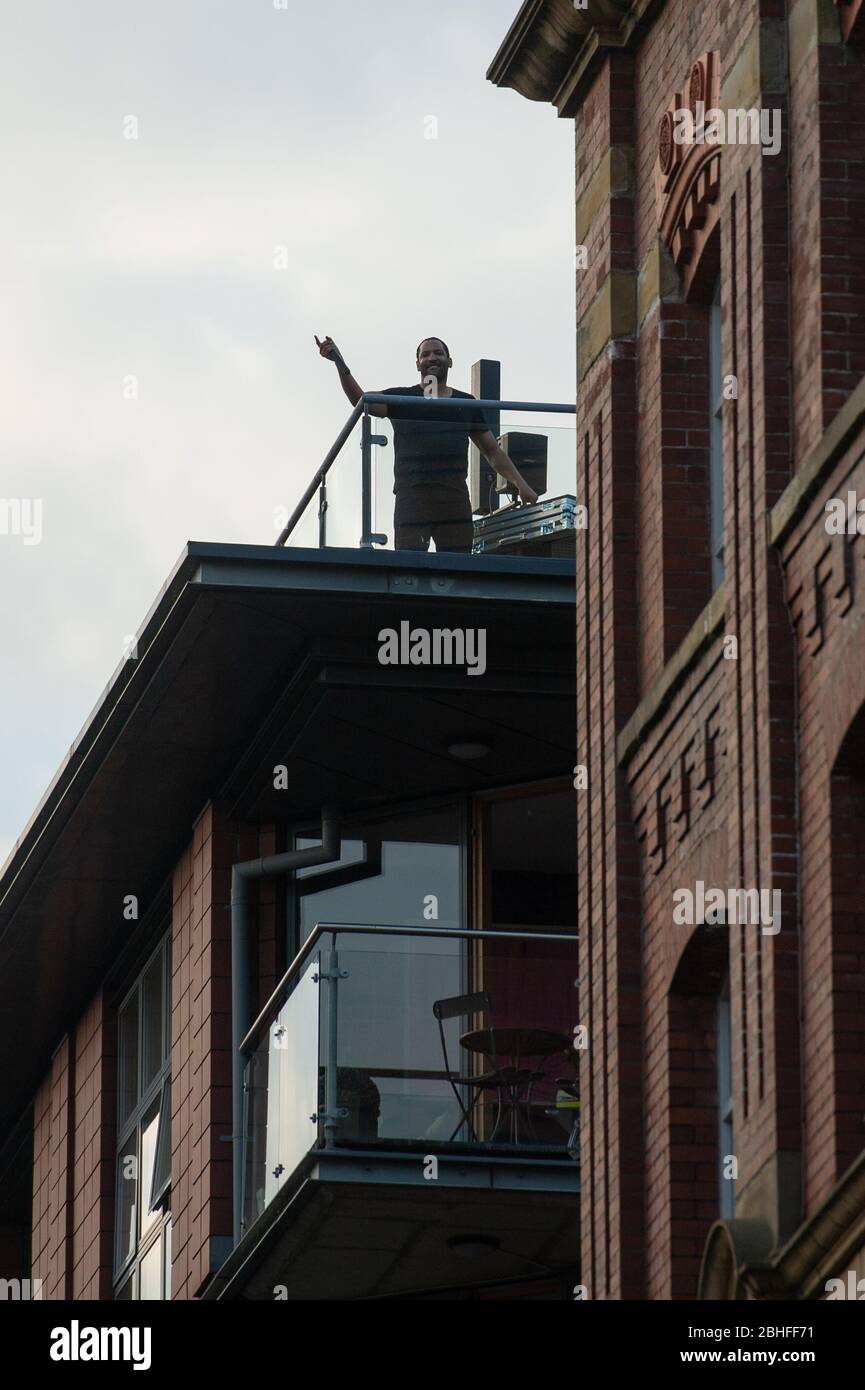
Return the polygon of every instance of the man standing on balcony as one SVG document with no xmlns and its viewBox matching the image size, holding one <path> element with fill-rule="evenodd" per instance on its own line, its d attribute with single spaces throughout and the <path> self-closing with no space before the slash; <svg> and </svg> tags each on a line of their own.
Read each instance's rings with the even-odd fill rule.
<svg viewBox="0 0 865 1390">
<path fill-rule="evenodd" d="M 498 443 L 480 409 L 437 410 L 435 406 L 413 405 L 401 402 L 390 405 L 370 405 L 370 414 L 389 417 L 393 421 L 394 437 L 395 549 L 427 550 L 432 538 L 438 551 L 470 553 L 473 536 L 472 513 L 467 484 L 469 438 L 474 442 L 491 467 L 514 485 L 523 503 L 535 503 L 538 497 Z M 381 394 L 474 400 L 473 396 L 447 385 L 448 373 L 453 364 L 446 343 L 435 337 L 422 340 L 416 352 L 416 363 L 422 382 L 408 387 L 389 388 Z M 321 355 L 335 362 L 345 394 L 353 406 L 360 400 L 364 390 L 355 380 L 331 337 L 315 338 Z"/>
</svg>

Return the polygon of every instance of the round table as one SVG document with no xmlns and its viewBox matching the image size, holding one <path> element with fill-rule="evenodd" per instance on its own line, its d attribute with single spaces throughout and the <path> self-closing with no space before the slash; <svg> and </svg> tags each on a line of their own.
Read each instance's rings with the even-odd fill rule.
<svg viewBox="0 0 865 1390">
<path fill-rule="evenodd" d="M 525 1104 L 527 1121 L 534 1138 L 530 1115 L 531 1093 L 536 1074 L 532 1069 L 526 1070 L 522 1065 L 523 1059 L 546 1057 L 567 1050 L 573 1041 L 566 1035 L 547 1029 L 517 1026 L 472 1029 L 460 1036 L 460 1044 L 465 1048 L 491 1059 L 502 1073 L 501 1083 L 498 1087 L 500 1107 L 502 1090 L 507 1092 L 510 1105 L 510 1135 L 512 1143 L 519 1143 L 518 1117 L 520 1104 Z M 525 1099 L 520 1101 L 519 1092 L 524 1083 L 528 1083 Z M 501 1119 L 499 1114 L 492 1137 L 497 1133 Z M 509 1060 L 509 1067 L 502 1066 L 503 1057 Z"/>
</svg>

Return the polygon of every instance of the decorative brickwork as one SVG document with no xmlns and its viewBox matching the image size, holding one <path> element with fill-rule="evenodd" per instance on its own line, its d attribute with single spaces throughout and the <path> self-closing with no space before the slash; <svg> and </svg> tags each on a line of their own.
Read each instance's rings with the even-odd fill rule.
<svg viewBox="0 0 865 1390">
<path fill-rule="evenodd" d="M 721 154 L 717 145 L 710 143 L 685 144 L 676 139 L 676 113 L 687 107 L 701 132 L 705 112 L 718 107 L 720 96 L 719 54 L 713 52 L 704 54 L 693 64 L 688 81 L 680 92 L 676 91 L 659 125 L 656 194 L 661 235 L 682 275 L 682 291 L 687 294 L 705 246 L 717 225 L 720 209 Z"/>
</svg>

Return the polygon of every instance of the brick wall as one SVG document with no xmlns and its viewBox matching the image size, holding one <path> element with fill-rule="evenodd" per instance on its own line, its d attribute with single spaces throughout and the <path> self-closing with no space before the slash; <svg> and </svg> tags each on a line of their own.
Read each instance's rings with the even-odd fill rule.
<svg viewBox="0 0 865 1390">
<path fill-rule="evenodd" d="M 578 491 L 589 512 L 589 529 L 579 534 L 577 558 L 578 761 L 588 767 L 589 788 L 578 797 L 578 921 L 580 925 L 580 1019 L 588 1029 L 589 1047 L 581 1072 L 585 1122 L 582 1135 L 584 1281 L 593 1298 L 640 1297 L 643 1289 L 642 1236 L 642 1109 L 640 1091 L 640 1022 L 638 884 L 633 836 L 627 822 L 626 789 L 613 755 L 617 725 L 636 698 L 636 501 L 632 468 L 637 424 L 634 341 L 619 340 L 587 363 L 591 347 L 586 336 L 579 355 L 582 375 L 578 388 Z M 584 193 L 606 150 L 615 145 L 630 159 L 633 149 L 633 64 L 628 54 L 615 57 L 596 80 L 577 125 L 577 194 Z M 619 194 L 603 200 L 586 233 L 590 268 L 577 282 L 578 322 L 595 313 L 618 275 L 616 289 L 634 279 L 633 197 Z"/>
<path fill-rule="evenodd" d="M 792 341 L 793 453 L 796 468 L 801 465 L 822 434 L 822 403 L 819 382 L 821 366 L 821 279 L 820 190 L 817 175 L 820 165 L 820 123 L 814 117 L 820 106 L 820 74 L 823 50 L 817 45 L 804 40 L 800 50 L 792 55 L 790 94 L 790 136 L 791 140 L 790 185 L 791 276 L 790 285 L 791 314 L 798 330 Z M 814 0 L 801 0 L 792 9 L 795 22 L 808 27 Z"/>
<path fill-rule="evenodd" d="M 865 887 L 862 868 L 865 846 L 865 748 L 862 731 L 865 702 L 865 672 L 861 658 L 865 637 L 865 536 L 827 535 L 825 503 L 834 496 L 846 500 L 848 489 L 865 498 L 865 431 L 861 428 L 816 492 L 810 505 L 784 539 L 781 548 L 788 602 L 796 630 L 799 653 L 797 672 L 801 774 L 801 853 L 803 936 L 803 1017 L 805 1133 L 804 1186 L 807 1211 L 815 1210 L 865 1143 L 862 1098 L 865 1081 Z"/>
<path fill-rule="evenodd" d="M 791 8 L 791 223 L 794 273 L 791 284 L 792 311 L 797 327 L 792 353 L 795 409 L 794 460 L 798 468 L 865 373 L 865 349 L 860 328 L 865 299 L 865 193 L 862 131 L 865 114 L 865 89 L 862 81 L 863 49 L 841 42 L 841 19 L 837 8 L 812 0 L 798 0 Z"/>
<path fill-rule="evenodd" d="M 751 0 L 703 8 L 669 0 L 631 53 L 611 52 L 576 114 L 578 242 L 588 248 L 588 268 L 577 273 L 579 486 L 591 523 L 578 543 L 578 760 L 589 766 L 590 784 L 578 803 L 582 1009 L 591 1029 L 584 1069 L 584 1277 L 592 1297 L 693 1297 L 706 1231 L 718 1212 L 717 1125 L 713 1117 L 715 994 L 722 964 L 730 967 L 738 1215 L 764 1215 L 780 1241 L 826 1192 L 863 1145 L 854 1120 L 863 1039 L 852 1017 L 862 1000 L 858 910 L 860 843 L 850 830 L 859 804 L 830 768 L 861 701 L 858 675 L 839 665 L 820 690 L 805 685 L 791 586 L 767 537 L 767 517 L 865 371 L 855 324 L 862 312 L 858 150 L 864 54 L 841 45 L 838 23 L 821 0 Z M 709 596 L 706 510 L 706 308 L 698 296 L 685 303 L 692 268 L 657 247 L 661 214 L 656 177 L 659 119 L 703 53 L 718 53 L 722 107 L 758 105 L 781 113 L 782 153 L 768 158 L 754 145 L 726 146 L 722 152 L 719 209 L 723 369 L 738 385 L 724 412 L 725 580 L 720 625 L 619 765 L 619 737 L 642 699 L 651 706 Z M 700 880 L 718 886 L 781 890 L 780 933 L 738 927 L 726 934 L 724 962 L 706 956 L 700 940 L 672 924 L 672 891 Z M 710 805 L 696 781 L 708 724 L 718 738 L 717 787 Z M 804 563 L 803 598 L 843 582 L 817 554 Z M 832 816 L 846 831 L 847 860 L 836 858 L 833 908 L 830 847 Z M 599 173 L 613 150 L 618 172 L 597 196 Z M 613 310 L 598 330 L 600 296 L 612 284 Z M 805 1002 L 804 1067 L 799 1045 L 800 990 Z M 836 729 L 830 758 L 818 720 Z M 615 292 L 638 307 L 616 317 Z M 795 1174 L 805 1162 L 804 1209 Z M 828 1053 L 833 1053 L 831 1094 L 825 1095 Z M 799 868 L 804 892 L 800 955 Z"/>
<path fill-rule="evenodd" d="M 646 1296 L 652 1298 L 693 1297 L 705 1235 L 718 1213 L 717 1101 L 715 1016 L 717 995 L 730 959 L 725 929 L 709 933 L 709 944 L 703 942 L 706 931 L 673 922 L 675 889 L 722 885 L 728 881 L 730 849 L 727 830 L 732 795 L 725 694 L 731 665 L 723 659 L 721 637 L 718 633 L 690 671 L 663 717 L 642 739 L 628 765 L 631 801 L 643 868 L 643 1103 L 645 1108 Z"/>
</svg>

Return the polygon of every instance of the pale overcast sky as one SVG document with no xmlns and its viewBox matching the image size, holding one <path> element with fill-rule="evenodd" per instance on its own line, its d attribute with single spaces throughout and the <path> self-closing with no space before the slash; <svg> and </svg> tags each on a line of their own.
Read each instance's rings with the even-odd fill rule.
<svg viewBox="0 0 865 1390">
<path fill-rule="evenodd" d="M 0 864 L 4 860 L 188 539 L 271 544 L 277 507 L 292 507 L 349 413 L 333 368 L 318 357 L 312 334 L 330 333 L 367 389 L 414 382 L 414 347 L 424 334 L 444 335 L 454 356 L 453 384 L 469 390 L 470 364 L 482 356 L 502 359 L 504 395 L 563 402 L 574 398 L 573 124 L 485 80 L 486 68 L 519 8 L 519 0 L 381 0 L 320 2 L 257 0 L 44 0 L 4 5 L 0 68 L 2 203 L 0 238 L 3 316 L 0 326 L 0 499 L 42 499 L 42 543 L 0 532 L 0 752 Z M 335 526 L 345 498 L 336 484 Z"/>
</svg>

